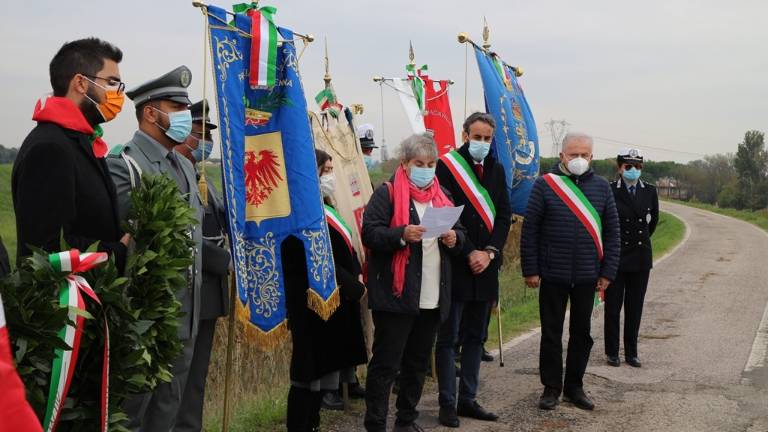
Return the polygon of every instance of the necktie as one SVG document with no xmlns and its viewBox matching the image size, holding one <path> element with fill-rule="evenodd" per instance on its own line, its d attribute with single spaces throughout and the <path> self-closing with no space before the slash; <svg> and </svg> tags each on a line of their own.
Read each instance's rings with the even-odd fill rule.
<svg viewBox="0 0 768 432">
<path fill-rule="evenodd" d="M 476 174 L 478 178 L 478 180 L 482 181 L 483 179 L 484 169 L 482 164 L 478 163 L 477 162 L 474 166 L 474 169 Z"/>
<path fill-rule="evenodd" d="M 188 184 L 184 175 L 182 171 L 178 160 L 175 154 L 172 150 L 166 156 L 174 172 L 174 176 L 180 191 L 184 194 L 189 193 L 189 189 Z"/>
<path fill-rule="evenodd" d="M 636 190 L 636 189 L 637 188 L 633 185 L 629 187 L 629 191 L 630 193 L 634 198 Z"/>
</svg>

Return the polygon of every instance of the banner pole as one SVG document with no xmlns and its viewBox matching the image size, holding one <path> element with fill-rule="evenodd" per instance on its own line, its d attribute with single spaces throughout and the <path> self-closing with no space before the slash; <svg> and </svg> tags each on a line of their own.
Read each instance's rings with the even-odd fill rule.
<svg viewBox="0 0 768 432">
<path fill-rule="evenodd" d="M 229 429 L 230 401 L 233 363 L 233 359 L 235 328 L 236 319 L 235 314 L 235 301 L 237 301 L 236 282 L 235 274 L 230 273 L 230 299 L 227 342 L 225 366 L 225 376 L 224 403 L 222 423 L 222 432 L 227 432 Z"/>
<path fill-rule="evenodd" d="M 499 298 L 497 301 L 497 324 L 498 328 L 499 350 L 499 366 L 504 368 L 503 345 L 502 331 L 501 302 L 501 297 L 499 294 Z"/>
</svg>

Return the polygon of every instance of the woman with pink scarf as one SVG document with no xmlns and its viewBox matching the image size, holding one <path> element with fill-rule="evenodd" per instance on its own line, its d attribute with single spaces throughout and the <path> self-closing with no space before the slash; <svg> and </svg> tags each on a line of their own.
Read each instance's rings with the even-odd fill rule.
<svg viewBox="0 0 768 432">
<path fill-rule="evenodd" d="M 375 330 L 372 358 L 367 368 L 365 427 L 367 431 L 385 432 L 390 392 L 396 376 L 400 372 L 395 431 L 422 431 L 415 421 L 418 416 L 417 406 L 420 399 L 432 349 L 439 324 L 445 319 L 450 308 L 450 260 L 448 254 L 459 254 L 464 241 L 463 228 L 458 225 L 436 238 L 423 238 L 425 229 L 418 225 L 427 208 L 453 206 L 447 192 L 440 187 L 435 171 L 438 155 L 434 140 L 430 134 L 411 135 L 400 144 L 400 164 L 391 180 L 376 189 L 366 208 L 363 221 L 362 234 L 363 243 L 370 251 L 368 275 L 369 305 L 372 311 Z"/>
</svg>

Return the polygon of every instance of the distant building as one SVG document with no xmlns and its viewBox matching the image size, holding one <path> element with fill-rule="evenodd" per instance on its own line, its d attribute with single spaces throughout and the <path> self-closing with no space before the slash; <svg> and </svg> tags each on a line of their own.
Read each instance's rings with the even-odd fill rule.
<svg viewBox="0 0 768 432">
<path fill-rule="evenodd" d="M 679 180 L 671 177 L 661 177 L 656 183 L 656 185 L 659 197 L 682 200 L 686 201 L 690 199 L 690 188 L 686 185 L 682 184 Z"/>
</svg>

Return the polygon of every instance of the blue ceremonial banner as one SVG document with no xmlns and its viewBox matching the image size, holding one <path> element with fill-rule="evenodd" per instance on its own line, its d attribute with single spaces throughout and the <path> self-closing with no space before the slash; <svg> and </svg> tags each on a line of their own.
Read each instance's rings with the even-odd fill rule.
<svg viewBox="0 0 768 432">
<path fill-rule="evenodd" d="M 507 185 L 510 195 L 510 201 L 513 213 L 524 216 L 530 191 L 539 170 L 539 150 L 537 132 L 535 122 L 529 106 L 513 70 L 494 54 L 489 54 L 475 47 L 476 58 L 483 84 L 487 111 L 493 116 L 497 124 L 491 151 L 505 168 Z"/>
<path fill-rule="evenodd" d="M 232 25 L 226 12 L 218 7 L 208 6 L 210 39 L 220 121 L 224 191 L 228 211 L 231 247 L 238 291 L 236 306 L 238 317 L 252 325 L 246 327 L 262 345 L 273 346 L 287 334 L 284 279 L 280 244 L 290 235 L 303 242 L 306 257 L 308 281 L 308 306 L 326 320 L 339 304 L 329 237 L 319 188 L 314 147 L 303 89 L 299 76 L 293 33 L 286 28 L 277 28 L 278 41 L 274 66 L 274 86 L 252 88 L 249 84 L 249 70 L 251 51 L 251 16 L 237 14 Z"/>
</svg>

